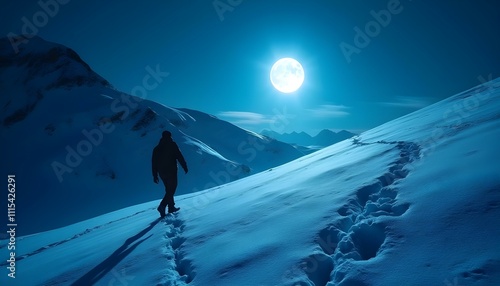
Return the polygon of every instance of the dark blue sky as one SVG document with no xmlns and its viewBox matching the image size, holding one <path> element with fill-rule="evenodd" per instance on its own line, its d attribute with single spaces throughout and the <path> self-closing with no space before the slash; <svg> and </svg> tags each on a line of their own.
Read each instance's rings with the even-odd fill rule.
<svg viewBox="0 0 500 286">
<path fill-rule="evenodd" d="M 1 34 L 6 37 L 9 33 L 21 34 L 26 20 L 36 27 L 36 34 L 47 40 L 63 44 L 75 50 L 93 69 L 111 82 L 118 89 L 131 94 L 134 87 L 142 85 L 148 66 L 170 74 L 158 86 L 147 92 L 147 98 L 175 107 L 184 107 L 209 113 L 252 130 L 272 129 L 276 131 L 306 131 L 313 134 L 324 128 L 359 131 L 368 129 L 479 84 L 479 77 L 500 77 L 500 3 L 494 0 L 476 1 L 442 1 L 392 0 L 388 1 L 228 0 L 212 0 L 122 1 L 42 0 L 52 11 L 50 16 L 37 1 L 13 1 L 3 5 L 1 13 Z M 306 76 L 303 87 L 289 96 L 274 90 L 269 80 L 269 71 L 273 63 L 281 57 L 294 57 L 303 64 Z M 353 53 L 349 54 L 341 48 L 349 47 Z M 368 35 L 359 36 L 359 30 Z"/>
</svg>

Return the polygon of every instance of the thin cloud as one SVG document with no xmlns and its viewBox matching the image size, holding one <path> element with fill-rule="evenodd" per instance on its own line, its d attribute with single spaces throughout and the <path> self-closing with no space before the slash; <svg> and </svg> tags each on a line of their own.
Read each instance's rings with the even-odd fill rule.
<svg viewBox="0 0 500 286">
<path fill-rule="evenodd" d="M 386 102 L 381 102 L 382 105 L 412 109 L 419 109 L 429 105 L 431 102 L 423 98 L 407 96 L 398 96 L 394 98 L 394 101 Z"/>
<path fill-rule="evenodd" d="M 259 113 L 250 112 L 236 111 L 225 111 L 218 114 L 219 116 L 227 119 L 234 124 L 239 125 L 255 125 L 272 123 L 274 121 L 269 117 Z"/>
<path fill-rule="evenodd" d="M 323 105 L 319 105 L 318 107 L 311 109 L 307 109 L 311 116 L 319 118 L 332 118 L 348 116 L 349 115 L 348 108 L 348 107 L 341 105 L 336 105 L 327 104 Z"/>
</svg>

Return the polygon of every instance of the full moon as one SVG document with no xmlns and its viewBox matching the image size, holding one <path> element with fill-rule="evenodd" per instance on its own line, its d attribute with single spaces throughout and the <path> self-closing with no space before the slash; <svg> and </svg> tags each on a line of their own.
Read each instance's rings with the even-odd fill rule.
<svg viewBox="0 0 500 286">
<path fill-rule="evenodd" d="M 274 87 L 279 91 L 285 93 L 290 93 L 298 90 L 301 86 L 304 80 L 304 72 L 303 68 L 300 63 L 296 60 L 292 58 L 282 58 L 275 63 L 272 67 L 270 74 L 270 79 Z"/>
</svg>

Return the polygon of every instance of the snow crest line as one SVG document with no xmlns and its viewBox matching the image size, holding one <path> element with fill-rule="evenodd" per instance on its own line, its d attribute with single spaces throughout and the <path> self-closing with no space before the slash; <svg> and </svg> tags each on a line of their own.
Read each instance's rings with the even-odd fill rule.
<svg viewBox="0 0 500 286">
<path fill-rule="evenodd" d="M 132 217 L 150 210 L 151 209 L 145 209 L 147 210 L 140 211 L 125 217 L 114 220 L 101 225 L 95 226 L 96 227 L 86 229 L 86 230 L 72 236 L 72 237 L 56 242 L 49 244 L 34 251 L 20 256 L 15 260 L 20 261 L 31 256 L 38 254 L 44 251 L 60 245 L 78 238 L 93 231 L 120 221 L 125 220 Z M 0 263 L 0 267 L 2 266 L 6 266 L 9 264 L 5 262 L 1 262 L 3 263 Z M 153 209 L 157 209 L 155 208 L 150 208 Z M 0 248 L 1 250 L 3 247 Z"/>
<path fill-rule="evenodd" d="M 334 222 L 319 232 L 317 238 L 317 242 L 321 250 L 311 255 L 301 264 L 310 281 L 316 286 L 332 283 L 336 284 L 350 280 L 347 276 L 351 267 L 349 261 L 370 260 L 378 255 L 383 245 L 389 245 L 395 243 L 387 240 L 387 232 L 385 224 L 375 221 L 378 216 L 401 216 L 409 209 L 410 204 L 397 202 L 398 190 L 396 182 L 407 177 L 409 171 L 406 167 L 411 163 L 421 158 L 421 149 L 419 145 L 413 142 L 397 141 L 392 142 L 380 141 L 372 143 L 365 143 L 356 138 L 352 143 L 359 146 L 378 144 L 387 144 L 394 145 L 399 151 L 399 158 L 390 164 L 388 171 L 373 182 L 358 189 L 355 196 L 337 211 L 342 218 Z M 366 285 L 359 281 L 355 281 L 361 286 Z M 295 286 L 304 285 L 303 283 L 296 283 Z"/>
<path fill-rule="evenodd" d="M 178 218 L 179 214 L 169 214 L 165 219 L 165 223 L 168 228 L 165 235 L 166 245 L 166 249 L 165 251 L 167 260 L 166 275 L 163 282 L 158 285 L 167 286 L 178 286 L 187 285 L 194 279 L 195 273 L 192 266 L 192 262 L 185 258 L 185 254 L 182 250 L 182 246 L 186 239 L 182 234 L 185 225 L 182 219 Z"/>
</svg>

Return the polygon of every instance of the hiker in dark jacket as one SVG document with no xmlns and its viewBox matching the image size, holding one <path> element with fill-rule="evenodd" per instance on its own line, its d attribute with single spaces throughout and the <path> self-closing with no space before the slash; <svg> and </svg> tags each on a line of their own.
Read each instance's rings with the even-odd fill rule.
<svg viewBox="0 0 500 286">
<path fill-rule="evenodd" d="M 183 156 L 179 149 L 178 145 L 174 142 L 169 131 L 163 131 L 161 140 L 158 145 L 154 148 L 152 158 L 152 170 L 154 183 L 159 183 L 158 174 L 165 186 L 165 195 L 157 209 L 162 217 L 166 216 L 165 211 L 167 205 L 168 207 L 168 213 L 172 213 L 177 211 L 181 208 L 175 208 L 174 196 L 177 186 L 177 161 L 184 170 L 187 175 L 188 171 L 187 165 Z"/>
</svg>

